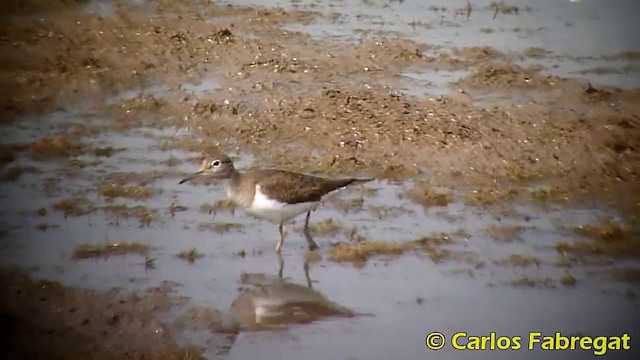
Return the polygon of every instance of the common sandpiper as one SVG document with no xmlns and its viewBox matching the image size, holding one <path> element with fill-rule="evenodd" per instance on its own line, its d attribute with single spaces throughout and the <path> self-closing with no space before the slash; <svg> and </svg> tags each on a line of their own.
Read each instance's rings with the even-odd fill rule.
<svg viewBox="0 0 640 360">
<path fill-rule="evenodd" d="M 277 225 L 280 233 L 280 238 L 275 249 L 276 253 L 280 253 L 285 238 L 283 224 L 306 212 L 304 232 L 310 251 L 318 248 L 317 243 L 311 238 L 309 230 L 309 221 L 311 212 L 316 210 L 324 196 L 336 190 L 352 184 L 366 182 L 374 180 L 373 178 L 354 178 L 332 179 L 278 169 L 251 169 L 244 172 L 237 170 L 231 158 L 224 154 L 220 152 L 205 157 L 199 170 L 186 178 L 180 181 L 181 184 L 199 177 L 208 177 L 223 181 L 229 199 L 236 205 L 255 217 L 267 220 Z"/>
</svg>

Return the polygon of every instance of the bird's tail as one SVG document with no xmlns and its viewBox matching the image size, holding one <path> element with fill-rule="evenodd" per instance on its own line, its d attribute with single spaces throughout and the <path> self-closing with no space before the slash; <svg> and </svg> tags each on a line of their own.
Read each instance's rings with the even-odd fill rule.
<svg viewBox="0 0 640 360">
<path fill-rule="evenodd" d="M 330 190 L 333 191 L 333 190 L 346 187 L 350 185 L 365 183 L 376 179 L 372 178 L 348 178 L 346 179 L 339 179 L 333 180 L 331 181 Z"/>
<path fill-rule="evenodd" d="M 365 183 L 376 180 L 375 178 L 352 178 L 349 184 L 360 184 Z"/>
</svg>

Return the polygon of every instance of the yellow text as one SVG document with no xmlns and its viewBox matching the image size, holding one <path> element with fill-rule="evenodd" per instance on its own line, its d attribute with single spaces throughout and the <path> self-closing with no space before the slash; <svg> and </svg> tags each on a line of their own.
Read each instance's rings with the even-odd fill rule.
<svg viewBox="0 0 640 360">
<path fill-rule="evenodd" d="M 487 336 L 481 336 L 469 335 L 465 332 L 458 332 L 452 336 L 451 343 L 454 348 L 458 350 L 517 350 L 521 348 L 521 342 L 522 338 L 519 336 L 507 337 L 509 336 L 497 336 L 496 332 L 492 332 Z"/>
<path fill-rule="evenodd" d="M 599 336 L 595 337 L 581 336 L 563 336 L 560 332 L 556 332 L 554 336 L 544 336 L 539 332 L 531 332 L 529 335 L 529 344 L 528 349 L 532 350 L 538 346 L 543 350 L 573 350 L 580 349 L 589 351 L 593 351 L 593 354 L 599 356 L 605 355 L 608 350 L 630 350 L 629 342 L 630 338 L 628 334 L 623 334 L 620 336 Z"/>
</svg>

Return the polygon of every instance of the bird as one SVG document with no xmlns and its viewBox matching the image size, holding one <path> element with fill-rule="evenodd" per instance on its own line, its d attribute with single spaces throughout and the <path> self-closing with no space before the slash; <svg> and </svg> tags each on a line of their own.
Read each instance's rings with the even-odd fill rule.
<svg viewBox="0 0 640 360">
<path fill-rule="evenodd" d="M 318 249 L 318 244 L 310 237 L 309 224 L 311 212 L 317 209 L 324 196 L 334 191 L 356 183 L 363 183 L 375 180 L 374 178 L 352 178 L 332 179 L 296 172 L 279 169 L 250 169 L 243 172 L 238 170 L 229 156 L 220 151 L 213 154 L 205 155 L 198 171 L 183 179 L 178 184 L 182 184 L 200 177 L 207 177 L 222 181 L 225 187 L 229 199 L 237 206 L 253 217 L 266 220 L 278 226 L 280 237 L 275 249 L 276 253 L 280 254 L 285 238 L 283 225 L 300 215 L 306 213 L 304 232 L 310 251 Z"/>
</svg>

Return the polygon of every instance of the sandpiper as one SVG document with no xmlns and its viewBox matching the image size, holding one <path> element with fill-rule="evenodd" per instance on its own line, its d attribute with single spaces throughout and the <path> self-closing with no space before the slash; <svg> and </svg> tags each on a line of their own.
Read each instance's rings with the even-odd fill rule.
<svg viewBox="0 0 640 360">
<path fill-rule="evenodd" d="M 277 225 L 280 233 L 280 238 L 275 249 L 280 254 L 285 237 L 283 229 L 283 224 L 306 212 L 304 232 L 310 251 L 318 248 L 317 244 L 311 237 L 309 231 L 309 220 L 311 212 L 317 208 L 324 196 L 333 191 L 355 183 L 361 183 L 375 180 L 371 178 L 357 179 L 359 178 L 331 179 L 305 174 L 276 169 L 252 169 L 242 172 L 236 169 L 231 159 L 223 153 L 219 153 L 205 157 L 199 170 L 190 176 L 180 181 L 181 184 L 199 177 L 206 176 L 223 181 L 229 198 L 234 203 L 242 208 L 249 214 L 255 217 L 267 220 Z"/>
</svg>

